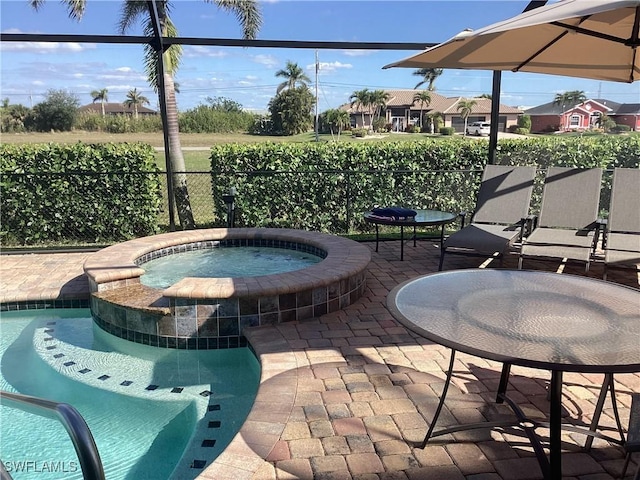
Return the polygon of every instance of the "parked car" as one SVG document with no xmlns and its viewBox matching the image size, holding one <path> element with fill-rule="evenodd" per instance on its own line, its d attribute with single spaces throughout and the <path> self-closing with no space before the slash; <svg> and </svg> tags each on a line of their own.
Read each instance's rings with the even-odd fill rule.
<svg viewBox="0 0 640 480">
<path fill-rule="evenodd" d="M 490 123 L 482 122 L 475 122 L 468 126 L 466 131 L 467 135 L 478 135 L 476 136 L 489 135 L 490 133 Z"/>
</svg>

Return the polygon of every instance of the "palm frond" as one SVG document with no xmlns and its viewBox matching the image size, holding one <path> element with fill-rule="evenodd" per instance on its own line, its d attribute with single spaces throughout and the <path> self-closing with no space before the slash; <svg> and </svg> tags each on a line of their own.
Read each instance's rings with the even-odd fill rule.
<svg viewBox="0 0 640 480">
<path fill-rule="evenodd" d="M 67 4 L 67 8 L 70 19 L 71 18 L 78 21 L 83 17 L 86 7 L 86 0 L 63 0 Z"/>
<path fill-rule="evenodd" d="M 126 0 L 122 5 L 118 27 L 119 31 L 123 34 L 127 32 L 139 18 L 149 13 L 146 1 L 136 0 Z"/>
<path fill-rule="evenodd" d="M 234 14 L 241 25 L 244 39 L 254 39 L 258 31 L 262 24 L 262 19 L 257 0 L 204 0 L 208 3 L 214 3 L 220 8 Z"/>
<path fill-rule="evenodd" d="M 46 0 L 29 0 L 29 4 L 33 9 L 37 11 L 44 5 L 45 1 Z"/>
</svg>

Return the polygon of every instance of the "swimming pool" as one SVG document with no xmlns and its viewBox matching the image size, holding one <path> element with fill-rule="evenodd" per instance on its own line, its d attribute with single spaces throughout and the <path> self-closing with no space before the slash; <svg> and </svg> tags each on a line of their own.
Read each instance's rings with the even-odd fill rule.
<svg viewBox="0 0 640 480">
<path fill-rule="evenodd" d="M 323 258 L 308 252 L 282 248 L 266 247 L 219 246 L 212 248 L 208 248 L 165 255 L 140 264 L 146 273 L 139 279 L 141 283 L 151 287 L 165 289 L 187 277 L 209 278 L 246 277 L 266 275 L 289 272 L 305 268 L 320 262 Z"/>
<path fill-rule="evenodd" d="M 130 342 L 114 337 L 94 325 L 89 309 L 46 309 L 2 313 L 0 325 L 0 389 L 72 404 L 83 415 L 95 438 L 108 479 L 193 479 L 222 452 L 242 425 L 254 401 L 259 381 L 259 365 L 251 350 L 244 348 L 225 350 L 188 350 L 161 349 Z M 71 441 L 59 422 L 26 414 L 20 410 L 2 406 L 0 410 L 0 456 L 14 479 L 83 478 Z"/>
</svg>

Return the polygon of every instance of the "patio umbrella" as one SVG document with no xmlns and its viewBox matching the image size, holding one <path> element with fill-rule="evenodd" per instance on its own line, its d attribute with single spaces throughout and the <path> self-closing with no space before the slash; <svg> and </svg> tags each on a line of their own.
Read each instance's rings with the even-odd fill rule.
<svg viewBox="0 0 640 480">
<path fill-rule="evenodd" d="M 382 67 L 477 69 L 540 73 L 630 83 L 640 79 L 640 55 L 636 52 L 639 46 L 640 12 L 640 0 L 562 0 L 555 3 L 536 8 L 511 18 L 474 31 L 466 30 L 447 41 L 418 54 Z"/>
</svg>

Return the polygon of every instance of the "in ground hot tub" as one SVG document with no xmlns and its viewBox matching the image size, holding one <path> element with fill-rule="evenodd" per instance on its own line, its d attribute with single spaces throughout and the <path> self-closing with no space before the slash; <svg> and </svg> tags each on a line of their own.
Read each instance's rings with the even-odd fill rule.
<svg viewBox="0 0 640 480">
<path fill-rule="evenodd" d="M 212 229 L 170 233 L 136 239 L 109 247 L 95 253 L 85 262 L 84 269 L 89 279 L 92 294 L 91 309 L 94 320 L 103 329 L 119 337 L 144 344 L 172 348 L 227 348 L 246 345 L 241 329 L 247 326 L 256 326 L 305 319 L 343 309 L 363 295 L 366 283 L 366 272 L 370 259 L 370 250 L 355 241 L 322 233 L 288 229 L 239 229 Z M 150 287 L 140 281 L 145 272 L 143 265 L 151 260 L 184 252 L 213 248 L 230 248 L 234 247 L 267 247 L 305 253 L 322 258 L 320 262 L 298 270 L 267 275 L 214 278 L 184 277 L 166 289 Z"/>
</svg>

